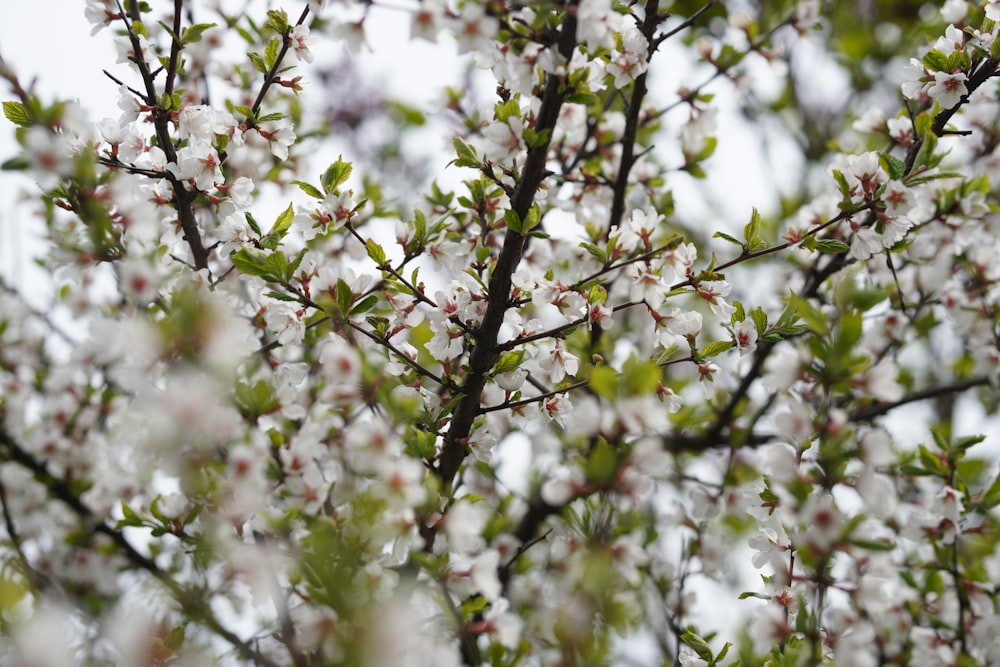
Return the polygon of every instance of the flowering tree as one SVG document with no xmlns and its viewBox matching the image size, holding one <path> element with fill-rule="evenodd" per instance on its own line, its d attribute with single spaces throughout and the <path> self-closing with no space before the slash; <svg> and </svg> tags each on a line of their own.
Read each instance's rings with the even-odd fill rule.
<svg viewBox="0 0 1000 667">
<path fill-rule="evenodd" d="M 10 93 L 2 107 L 24 151 L 3 164 L 38 181 L 54 301 L 41 309 L 8 283 L 0 293 L 0 621 L 2 665 L 429 665 L 1000 664 L 998 476 L 983 437 L 967 433 L 963 414 L 996 412 L 1000 330 L 1000 255 L 998 206 L 1000 4 L 949 0 L 933 11 L 808 0 L 725 8 L 721 3 L 585 0 L 410 2 L 413 38 L 448 42 L 480 69 L 466 84 L 448 89 L 436 119 L 406 101 L 343 85 L 329 106 L 309 105 L 308 77 L 341 85 L 351 71 L 314 64 L 310 44 L 331 39 L 361 50 L 381 2 L 288 1 L 267 11 L 217 2 L 86 0 L 97 38 L 114 37 L 121 59 L 107 74 L 122 114 L 94 123 L 79 104 L 41 99 L 0 61 Z M 709 229 L 694 202 L 727 194 L 712 168 L 720 119 L 753 127 L 753 140 L 780 147 L 781 206 Z M 399 147 L 428 121 L 454 138 L 438 174 Z M 350 156 L 316 168 L 307 157 L 346 133 Z M 823 92 L 823 68 L 850 80 L 846 93 Z M 284 202 L 274 221 L 254 212 L 269 199 Z M 493 100 L 477 104 L 474 92 L 486 77 Z M 737 110 L 719 111 L 718 94 L 737 100 Z"/>
</svg>

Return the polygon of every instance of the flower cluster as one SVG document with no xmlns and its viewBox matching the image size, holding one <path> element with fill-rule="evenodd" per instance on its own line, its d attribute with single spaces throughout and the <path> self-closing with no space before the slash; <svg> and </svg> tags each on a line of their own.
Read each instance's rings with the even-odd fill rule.
<svg viewBox="0 0 1000 667">
<path fill-rule="evenodd" d="M 980 664 L 997 662 L 1000 476 L 960 417 L 975 408 L 993 417 L 1000 369 L 1000 200 L 993 182 L 1000 162 L 998 4 L 947 0 L 935 16 L 903 17 L 915 29 L 881 36 L 851 74 L 858 105 L 811 98 L 800 64 L 820 49 L 871 39 L 856 17 L 811 0 L 741 14 L 713 3 L 690 12 L 658 3 L 425 1 L 392 8 L 410 12 L 410 33 L 476 66 L 496 96 L 484 102 L 476 80 L 449 89 L 432 110 L 385 94 L 342 128 L 379 120 L 399 131 L 399 142 L 356 136 L 378 147 L 319 166 L 331 129 L 308 83 L 328 40 L 362 58 L 383 2 L 293 2 L 294 11 L 198 3 L 87 1 L 85 15 L 100 39 L 114 32 L 119 117 L 92 121 L 81 104 L 43 101 L 0 62 L 13 99 L 3 103 L 23 152 L 3 165 L 39 183 L 53 302 L 41 305 L 24 296 L 34 286 L 1 284 L 0 298 L 0 631 L 0 660 L 43 665 L 232 663 L 453 665 L 684 664 Z M 735 222 L 723 206 L 709 236 L 701 207 L 731 195 L 714 170 L 736 111 L 793 144 L 780 205 Z M 439 178 L 404 198 L 388 164 L 407 148 L 406 134 L 430 123 L 452 136 Z M 909 39 L 931 32 L 941 35 L 929 48 Z M 902 93 L 893 118 L 880 110 Z"/>
</svg>

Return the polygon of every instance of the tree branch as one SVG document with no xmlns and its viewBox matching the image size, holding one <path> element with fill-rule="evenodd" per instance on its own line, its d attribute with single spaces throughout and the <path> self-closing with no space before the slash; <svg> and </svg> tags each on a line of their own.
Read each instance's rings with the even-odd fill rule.
<svg viewBox="0 0 1000 667">
<path fill-rule="evenodd" d="M 480 413 L 480 400 L 488 374 L 499 354 L 497 337 L 504 315 L 510 304 L 511 278 L 519 263 L 525 248 L 525 235 L 508 230 L 489 282 L 487 308 L 480 326 L 473 332 L 474 344 L 469 360 L 469 370 L 462 388 L 463 395 L 456 406 L 435 473 L 447 487 L 451 484 L 469 452 L 468 439 L 475 419 Z M 565 95 L 562 79 L 549 73 L 534 129 L 541 135 L 549 136 L 544 144 L 528 149 L 523 170 L 511 199 L 511 208 L 522 220 L 526 217 L 539 187 L 546 176 L 545 165 L 552 134 Z M 568 61 L 576 44 L 575 0 L 571 0 L 564 13 L 564 20 L 558 44 L 559 53 Z"/>
</svg>

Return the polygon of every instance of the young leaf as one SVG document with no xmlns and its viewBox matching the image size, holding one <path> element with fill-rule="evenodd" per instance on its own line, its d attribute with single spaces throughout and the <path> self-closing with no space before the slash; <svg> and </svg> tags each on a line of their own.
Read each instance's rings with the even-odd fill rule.
<svg viewBox="0 0 1000 667">
<path fill-rule="evenodd" d="M 329 166 L 322 178 L 322 184 L 325 193 L 329 194 L 333 192 L 349 178 L 352 172 L 352 163 L 343 161 L 342 156 L 338 156 L 337 161 Z"/>
<path fill-rule="evenodd" d="M 206 31 L 216 26 L 216 23 L 201 23 L 189 26 L 182 31 L 180 40 L 183 45 L 199 42 Z"/>
<path fill-rule="evenodd" d="M 2 103 L 4 114 L 7 119 L 19 127 L 26 127 L 32 124 L 32 119 L 26 107 L 22 103 L 14 101 L 5 101 Z"/>
</svg>

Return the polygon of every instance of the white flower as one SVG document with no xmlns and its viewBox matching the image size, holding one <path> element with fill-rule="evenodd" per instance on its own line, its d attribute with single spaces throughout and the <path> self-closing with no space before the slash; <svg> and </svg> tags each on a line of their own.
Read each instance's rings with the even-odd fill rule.
<svg viewBox="0 0 1000 667">
<path fill-rule="evenodd" d="M 513 392 L 519 390 L 523 384 L 527 376 L 527 369 L 519 368 L 506 373 L 498 374 L 494 377 L 494 380 L 500 388 L 507 392 Z"/>
<path fill-rule="evenodd" d="M 210 144 L 203 142 L 193 142 L 192 144 L 178 150 L 178 163 L 171 163 L 166 167 L 180 180 L 186 180 L 193 179 L 196 187 L 200 190 L 205 191 L 213 190 L 216 183 L 222 183 L 224 179 L 217 153 Z"/>
<path fill-rule="evenodd" d="M 870 107 L 856 120 L 852 124 L 852 128 L 860 132 L 872 133 L 881 131 L 884 127 L 886 120 L 884 112 L 879 107 Z"/>
<path fill-rule="evenodd" d="M 859 384 L 866 394 L 879 401 L 891 403 L 901 400 L 904 395 L 903 389 L 896 380 L 897 372 L 894 366 L 888 362 L 882 362 L 870 368 L 862 377 Z"/>
<path fill-rule="evenodd" d="M 800 31 L 809 30 L 818 23 L 820 14 L 820 4 L 819 0 L 800 0 L 796 3 L 795 16 L 795 27 Z"/>
<path fill-rule="evenodd" d="M 482 152 L 485 158 L 492 161 L 506 160 L 518 155 L 522 150 L 522 141 L 523 123 L 520 117 L 512 116 L 505 122 L 495 121 L 483 130 L 483 136 L 486 141 L 482 148 Z"/>
<path fill-rule="evenodd" d="M 852 259 L 861 261 L 869 258 L 883 249 L 882 238 L 874 229 L 867 227 L 860 227 L 854 234 L 848 256 Z"/>
<path fill-rule="evenodd" d="M 623 51 L 613 53 L 610 62 L 607 67 L 607 73 L 614 77 L 614 85 L 619 88 L 624 87 L 647 70 L 648 42 L 643 34 L 634 26 L 629 26 L 621 32 Z"/>
<path fill-rule="evenodd" d="M 445 534 L 450 548 L 459 553 L 469 554 L 481 550 L 484 544 L 482 533 L 488 519 L 488 512 L 479 504 L 474 504 L 464 499 L 457 502 L 449 508 L 445 516 L 444 523 Z"/>
<path fill-rule="evenodd" d="M 679 307 L 674 307 L 669 315 L 655 317 L 656 326 L 655 333 L 660 344 L 664 347 L 669 347 L 678 344 L 678 339 L 693 335 L 695 336 L 701 331 L 703 320 L 701 313 L 694 311 L 682 311 Z"/>
<path fill-rule="evenodd" d="M 500 561 L 500 555 L 497 550 L 491 548 L 481 554 L 472 565 L 469 572 L 469 576 L 477 591 L 492 603 L 500 599 L 502 587 L 498 577 L 498 572 Z"/>
<path fill-rule="evenodd" d="M 950 25 L 946 28 L 945 35 L 938 38 L 934 44 L 933 49 L 942 52 L 945 56 L 949 56 L 955 52 L 963 49 L 965 41 L 965 36 L 964 32 L 953 25 Z"/>
<path fill-rule="evenodd" d="M 120 284 L 123 292 L 131 297 L 136 304 L 147 305 L 156 298 L 160 279 L 150 262 L 142 258 L 129 257 L 123 261 L 118 263 Z"/>
<path fill-rule="evenodd" d="M 547 372 L 549 381 L 556 383 L 560 382 L 567 376 L 575 376 L 579 368 L 579 358 L 565 350 L 562 340 L 556 339 L 547 350 L 539 350 L 541 357 L 538 362 L 540 367 Z"/>
<path fill-rule="evenodd" d="M 432 42 L 437 42 L 437 34 L 441 31 L 444 13 L 444 7 L 436 0 L 422 0 L 419 4 L 418 8 L 414 11 L 410 26 L 410 32 L 411 38 L 423 39 Z"/>
<path fill-rule="evenodd" d="M 34 175 L 43 189 L 49 189 L 56 186 L 59 176 L 68 176 L 73 173 L 75 166 L 73 155 L 74 149 L 72 141 L 67 135 L 60 133 L 54 133 L 38 124 L 27 129 L 24 141 L 25 153 L 28 157 L 32 166 Z"/>
<path fill-rule="evenodd" d="M 944 109 L 949 109 L 957 105 L 968 92 L 966 85 L 967 77 L 964 73 L 949 73 L 940 71 L 933 73 L 934 84 L 927 91 L 929 96 L 937 100 Z"/>
<path fill-rule="evenodd" d="M 281 301 L 270 301 L 264 314 L 264 318 L 269 330 L 277 334 L 278 343 L 282 345 L 299 344 L 305 332 L 305 322 L 303 318 L 303 312 L 294 304 Z"/>
<path fill-rule="evenodd" d="M 748 318 L 737 325 L 734 331 L 734 340 L 741 356 L 745 356 L 755 350 L 758 338 L 758 334 L 756 326 L 753 320 Z"/>
<path fill-rule="evenodd" d="M 913 128 L 912 121 L 906 117 L 889 118 L 886 122 L 886 126 L 889 136 L 903 147 L 908 147 L 912 144 L 913 136 Z"/>
<path fill-rule="evenodd" d="M 462 7 L 461 14 L 454 22 L 455 36 L 457 40 L 459 54 L 474 52 L 488 53 L 495 48 L 494 38 L 499 31 L 499 21 L 494 17 L 487 15 L 483 6 L 473 2 L 469 2 Z"/>
<path fill-rule="evenodd" d="M 90 35 L 95 35 L 102 29 L 114 20 L 118 20 L 121 17 L 113 0 L 87 0 L 87 4 L 84 10 L 85 18 L 94 26 Z"/>
<path fill-rule="evenodd" d="M 658 307 L 662 304 L 669 289 L 659 272 L 653 270 L 648 264 L 638 262 L 630 265 L 627 272 L 632 282 L 629 295 L 631 302 L 644 302 L 651 307 Z"/>
<path fill-rule="evenodd" d="M 872 151 L 857 155 L 849 155 L 846 159 L 846 168 L 844 175 L 850 188 L 850 195 L 855 196 L 861 194 L 865 200 L 871 199 L 879 186 L 886 181 L 888 177 L 882 167 L 878 153 Z"/>
<path fill-rule="evenodd" d="M 731 285 L 722 279 L 717 281 L 704 281 L 697 285 L 697 295 L 707 301 L 712 312 L 723 319 L 727 319 L 737 310 L 723 298 L 731 292 Z"/>
<path fill-rule="evenodd" d="M 484 622 L 490 635 L 494 636 L 501 645 L 511 650 L 516 649 L 519 645 L 524 626 L 524 620 L 518 615 L 508 610 L 509 602 L 502 598 L 492 604 L 484 616 Z"/>
<path fill-rule="evenodd" d="M 903 68 L 901 89 L 904 96 L 909 99 L 917 99 L 924 90 L 926 85 L 927 76 L 927 72 L 921 61 L 911 57 L 910 63 Z"/>
<path fill-rule="evenodd" d="M 458 358 L 464 351 L 464 339 L 462 332 L 448 322 L 430 321 L 430 327 L 434 334 L 431 339 L 426 345 L 426 350 L 435 359 L 439 361 L 448 361 Z"/>
<path fill-rule="evenodd" d="M 625 252 L 629 252 L 641 246 L 644 250 L 649 250 L 651 246 L 651 239 L 663 217 L 654 210 L 646 211 L 637 209 L 633 211 L 630 217 L 621 224 L 616 233 L 618 239 L 618 247 Z"/>
<path fill-rule="evenodd" d="M 308 0 L 308 7 L 310 12 L 320 17 L 329 3 L 329 0 Z"/>
<path fill-rule="evenodd" d="M 944 21 L 950 24 L 958 23 L 966 17 L 968 10 L 968 3 L 964 0 L 946 0 L 940 10 L 941 16 Z"/>
<path fill-rule="evenodd" d="M 698 656 L 691 648 L 684 646 L 678 656 L 678 660 L 682 667 L 708 667 L 708 662 Z"/>
<path fill-rule="evenodd" d="M 361 380 L 362 365 L 358 352 L 346 340 L 335 334 L 329 334 L 322 346 L 319 359 L 323 367 L 324 372 L 329 381 L 337 386 L 355 389 Z"/>
<path fill-rule="evenodd" d="M 758 655 L 765 655 L 775 646 L 790 634 L 790 630 L 786 617 L 787 611 L 776 603 L 772 602 L 764 606 L 759 607 L 755 610 L 747 631 L 752 643 L 754 653 Z"/>
<path fill-rule="evenodd" d="M 291 45 L 298 60 L 311 64 L 314 60 L 314 56 L 309 47 L 312 43 L 310 36 L 310 29 L 306 26 L 301 24 L 295 26 L 289 36 Z"/>
</svg>

